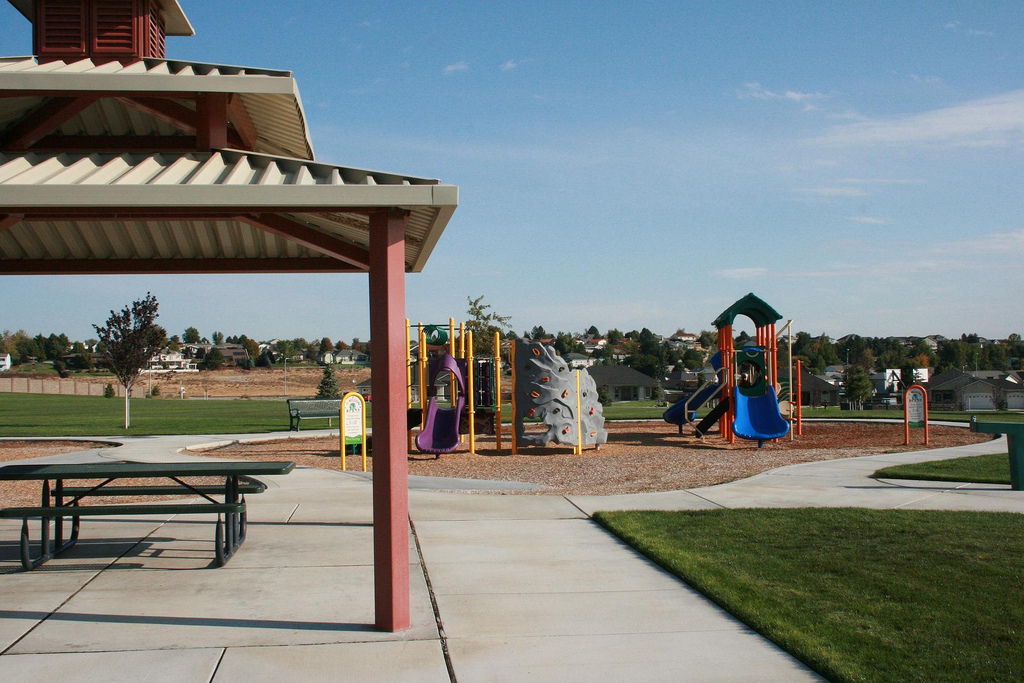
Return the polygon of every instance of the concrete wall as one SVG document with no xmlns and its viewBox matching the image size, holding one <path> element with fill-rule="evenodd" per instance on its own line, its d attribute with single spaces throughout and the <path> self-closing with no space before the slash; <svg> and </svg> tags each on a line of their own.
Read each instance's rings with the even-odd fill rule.
<svg viewBox="0 0 1024 683">
<path fill-rule="evenodd" d="M 0 393 L 20 393 L 54 395 L 103 396 L 105 383 L 72 379 L 39 379 L 20 377 L 0 377 Z M 145 398 L 145 386 L 136 385 L 132 391 L 132 398 Z M 116 396 L 124 398 L 124 388 L 112 381 Z"/>
</svg>

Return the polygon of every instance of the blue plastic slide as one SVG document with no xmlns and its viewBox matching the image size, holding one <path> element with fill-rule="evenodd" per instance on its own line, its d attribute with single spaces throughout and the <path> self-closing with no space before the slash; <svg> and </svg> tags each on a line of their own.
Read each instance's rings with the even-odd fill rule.
<svg viewBox="0 0 1024 683">
<path fill-rule="evenodd" d="M 751 397 L 746 396 L 740 391 L 735 391 L 735 419 L 733 423 L 733 430 L 736 435 L 744 439 L 755 440 L 760 442 L 783 437 L 789 432 L 789 423 L 781 416 L 778 401 L 774 387 L 768 387 L 767 391 L 763 396 Z"/>
<path fill-rule="evenodd" d="M 721 386 L 714 382 L 702 388 L 694 394 L 688 395 L 672 404 L 663 414 L 663 419 L 670 424 L 681 425 L 686 424 L 695 420 L 697 410 L 715 396 Z M 720 352 L 713 355 L 710 360 L 711 365 L 716 374 L 721 368 L 721 356 Z"/>
</svg>

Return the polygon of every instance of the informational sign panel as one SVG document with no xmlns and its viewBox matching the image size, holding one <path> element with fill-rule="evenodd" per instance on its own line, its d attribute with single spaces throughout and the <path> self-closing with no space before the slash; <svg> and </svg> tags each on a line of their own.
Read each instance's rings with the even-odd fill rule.
<svg viewBox="0 0 1024 683">
<path fill-rule="evenodd" d="M 355 392 L 349 392 L 343 396 L 340 406 L 340 449 L 342 470 L 346 470 L 346 453 L 349 445 L 361 445 L 362 455 L 362 470 L 367 471 L 366 452 L 365 401 L 361 395 Z"/>
<path fill-rule="evenodd" d="M 905 434 L 905 445 L 910 444 L 910 428 L 924 428 L 924 441 L 925 445 L 929 444 L 927 395 L 925 389 L 919 385 L 913 385 L 904 392 Z"/>
</svg>

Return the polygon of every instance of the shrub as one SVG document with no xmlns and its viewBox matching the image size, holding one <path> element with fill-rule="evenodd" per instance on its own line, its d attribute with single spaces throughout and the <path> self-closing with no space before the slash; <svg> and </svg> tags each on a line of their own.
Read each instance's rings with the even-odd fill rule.
<svg viewBox="0 0 1024 683">
<path fill-rule="evenodd" d="M 151 390 L 150 395 L 152 397 L 156 397 L 160 395 L 160 389 L 158 385 L 154 385 Z"/>
<path fill-rule="evenodd" d="M 112 384 L 108 383 L 104 388 L 103 394 L 104 398 L 114 398 L 115 392 Z"/>
</svg>

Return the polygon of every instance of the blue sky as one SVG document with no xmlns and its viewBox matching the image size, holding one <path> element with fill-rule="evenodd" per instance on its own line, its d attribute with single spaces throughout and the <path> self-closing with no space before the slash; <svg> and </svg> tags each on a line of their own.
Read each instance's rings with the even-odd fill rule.
<svg viewBox="0 0 1024 683">
<path fill-rule="evenodd" d="M 1024 5 L 1019 3 L 479 2 L 181 2 L 198 35 L 168 40 L 171 58 L 294 70 L 319 160 L 431 177 L 459 185 L 461 203 L 424 272 L 407 277 L 408 314 L 413 320 L 437 321 L 464 317 L 467 297 L 482 296 L 520 332 L 539 324 L 549 331 L 648 327 L 659 333 L 707 328 L 720 311 L 751 290 L 810 333 L 888 335 L 974 332 L 993 338 L 1024 331 L 1024 167 Z M 110 310 L 152 291 L 161 303 L 161 321 L 173 335 L 188 326 L 256 337 L 366 338 L 369 332 L 365 276 L 0 277 L 5 302 L 0 327 L 86 338 Z M 29 54 L 30 25 L 5 2 L 0 8 L 0 55 Z"/>
</svg>

